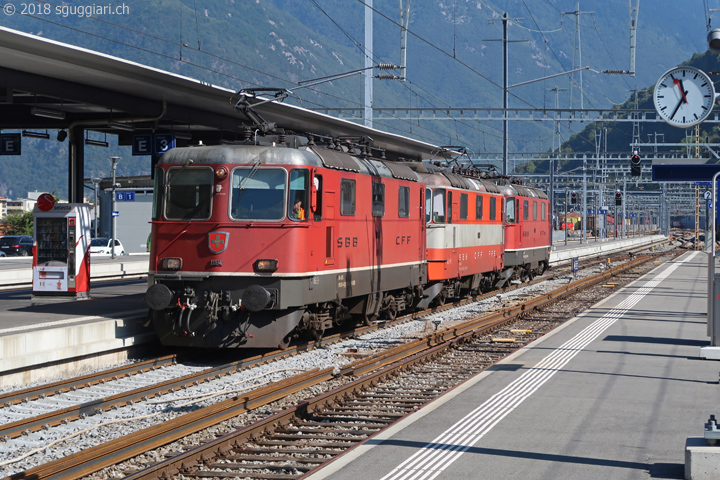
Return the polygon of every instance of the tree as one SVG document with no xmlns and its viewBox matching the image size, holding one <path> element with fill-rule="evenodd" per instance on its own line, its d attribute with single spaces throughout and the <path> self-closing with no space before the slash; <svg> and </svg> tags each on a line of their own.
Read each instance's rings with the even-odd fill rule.
<svg viewBox="0 0 720 480">
<path fill-rule="evenodd" d="M 22 213 L 14 213 L 8 214 L 2 222 L 2 229 L 5 235 L 33 235 L 33 211 Z"/>
</svg>

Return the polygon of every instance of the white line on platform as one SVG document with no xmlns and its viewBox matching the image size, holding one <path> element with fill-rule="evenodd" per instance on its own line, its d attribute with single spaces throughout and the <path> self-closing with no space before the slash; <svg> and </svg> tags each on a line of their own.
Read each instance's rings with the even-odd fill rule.
<svg viewBox="0 0 720 480">
<path fill-rule="evenodd" d="M 696 255 L 688 255 L 685 259 L 673 264 L 643 286 L 602 317 L 595 321 L 492 397 L 399 465 L 380 480 L 429 480 L 435 478 L 494 427 L 499 422 L 546 382 L 575 356 L 612 325 L 683 263 L 693 259 Z"/>
</svg>

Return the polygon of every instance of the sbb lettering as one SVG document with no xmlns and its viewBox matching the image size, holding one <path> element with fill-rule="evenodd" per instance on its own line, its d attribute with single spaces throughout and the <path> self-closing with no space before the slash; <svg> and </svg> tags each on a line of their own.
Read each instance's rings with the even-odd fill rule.
<svg viewBox="0 0 720 480">
<path fill-rule="evenodd" d="M 337 240 L 337 244 L 338 248 L 349 247 L 357 247 L 358 243 L 358 241 L 357 237 L 338 237 Z"/>
</svg>

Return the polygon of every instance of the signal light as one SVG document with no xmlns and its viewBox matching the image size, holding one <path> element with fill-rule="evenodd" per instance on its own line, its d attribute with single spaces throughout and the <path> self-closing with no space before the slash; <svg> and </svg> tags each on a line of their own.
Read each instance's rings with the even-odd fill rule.
<svg viewBox="0 0 720 480">
<path fill-rule="evenodd" d="M 635 151 L 631 157 L 631 175 L 634 176 L 641 176 L 641 159 L 637 151 Z"/>
<path fill-rule="evenodd" d="M 615 197 L 615 205 L 617 206 L 621 206 L 622 204 L 622 193 L 620 192 L 616 192 Z"/>
<path fill-rule="evenodd" d="M 571 195 L 571 204 L 577 204 L 577 196 L 576 192 L 572 192 Z"/>
</svg>

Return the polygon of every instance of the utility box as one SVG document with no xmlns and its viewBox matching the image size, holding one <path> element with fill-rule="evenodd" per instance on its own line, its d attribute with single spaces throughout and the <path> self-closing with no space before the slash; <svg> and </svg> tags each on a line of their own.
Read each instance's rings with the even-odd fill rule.
<svg viewBox="0 0 720 480">
<path fill-rule="evenodd" d="M 90 260 L 89 251 L 91 227 L 90 222 L 90 206 L 86 204 L 54 203 L 51 195 L 45 194 L 39 198 L 34 210 L 33 286 L 33 296 L 57 295 L 74 297 L 78 299 L 89 298 L 90 282 Z"/>
</svg>

